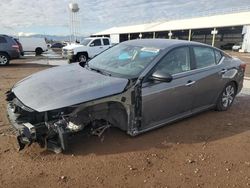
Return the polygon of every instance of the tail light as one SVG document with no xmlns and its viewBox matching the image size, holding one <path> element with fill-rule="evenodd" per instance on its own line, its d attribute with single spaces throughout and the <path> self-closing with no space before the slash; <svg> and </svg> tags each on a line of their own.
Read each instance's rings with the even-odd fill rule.
<svg viewBox="0 0 250 188">
<path fill-rule="evenodd" d="M 19 51 L 19 46 L 17 45 L 12 45 L 12 48 L 17 49 L 15 50 L 19 52 L 20 50 Z"/>
<path fill-rule="evenodd" d="M 239 65 L 241 66 L 239 67 L 243 70 L 241 71 L 245 71 L 246 67 L 246 65 L 247 64 L 243 63 Z"/>
</svg>

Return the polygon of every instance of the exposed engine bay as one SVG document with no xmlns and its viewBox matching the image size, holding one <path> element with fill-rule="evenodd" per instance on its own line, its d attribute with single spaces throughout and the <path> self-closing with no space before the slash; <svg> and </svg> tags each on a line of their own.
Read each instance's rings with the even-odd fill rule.
<svg viewBox="0 0 250 188">
<path fill-rule="evenodd" d="M 107 102 L 87 107 L 80 105 L 69 106 L 61 109 L 43 112 L 38 112 L 26 106 L 15 96 L 13 92 L 7 92 L 7 98 L 8 104 L 7 109 L 9 118 L 12 124 L 18 132 L 17 138 L 19 146 L 19 150 L 23 150 L 27 144 L 27 147 L 36 142 L 43 148 L 59 153 L 68 149 L 68 137 L 83 132 L 90 135 L 101 137 L 108 128 L 115 126 L 125 131 L 128 131 L 127 125 L 128 119 L 127 113 L 122 105 L 116 102 Z"/>
</svg>

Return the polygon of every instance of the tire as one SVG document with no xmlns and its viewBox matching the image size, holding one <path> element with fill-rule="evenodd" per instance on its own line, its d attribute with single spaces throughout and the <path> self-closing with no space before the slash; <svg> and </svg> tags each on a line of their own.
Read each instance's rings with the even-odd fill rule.
<svg viewBox="0 0 250 188">
<path fill-rule="evenodd" d="M 68 64 L 70 64 L 74 62 L 74 60 L 72 59 L 68 59 Z"/>
<path fill-rule="evenodd" d="M 5 53 L 0 53 L 0 66 L 8 65 L 10 61 L 10 57 Z"/>
<path fill-rule="evenodd" d="M 224 111 L 228 110 L 231 106 L 235 98 L 237 91 L 236 92 L 236 87 L 235 83 L 231 82 L 227 84 L 220 95 L 217 102 L 216 109 L 218 111 Z"/>
<path fill-rule="evenodd" d="M 88 59 L 88 57 L 86 53 L 79 53 L 77 56 L 76 60 L 81 63 L 86 63 Z"/>
<path fill-rule="evenodd" d="M 36 54 L 36 56 L 41 55 L 43 52 L 42 48 L 36 48 L 35 52 Z"/>
</svg>

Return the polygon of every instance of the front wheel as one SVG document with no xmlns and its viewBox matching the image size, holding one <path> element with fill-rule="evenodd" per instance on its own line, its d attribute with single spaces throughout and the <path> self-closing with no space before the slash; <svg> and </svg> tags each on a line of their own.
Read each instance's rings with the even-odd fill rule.
<svg viewBox="0 0 250 188">
<path fill-rule="evenodd" d="M 83 53 L 81 53 L 77 55 L 77 61 L 81 63 L 86 63 L 87 61 L 87 55 Z"/>
<path fill-rule="evenodd" d="M 233 102 L 235 98 L 236 94 L 237 90 L 236 92 L 236 87 L 234 83 L 232 82 L 228 84 L 227 84 L 220 96 L 217 102 L 216 109 L 216 110 L 221 111 L 225 111 L 229 109 Z"/>
</svg>

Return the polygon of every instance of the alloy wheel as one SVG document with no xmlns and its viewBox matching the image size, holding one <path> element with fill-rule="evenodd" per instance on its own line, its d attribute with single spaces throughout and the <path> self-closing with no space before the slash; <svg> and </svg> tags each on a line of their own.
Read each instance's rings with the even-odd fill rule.
<svg viewBox="0 0 250 188">
<path fill-rule="evenodd" d="M 0 65 L 6 65 L 8 62 L 8 58 L 6 56 L 2 55 L 0 55 Z"/>
<path fill-rule="evenodd" d="M 87 61 L 86 56 L 84 55 L 80 55 L 78 59 L 79 61 L 79 62 L 83 63 Z"/>
<path fill-rule="evenodd" d="M 235 95 L 235 89 L 232 85 L 228 85 L 225 89 L 222 95 L 222 103 L 223 107 L 227 108 L 228 107 L 231 105 L 234 99 Z"/>
</svg>

